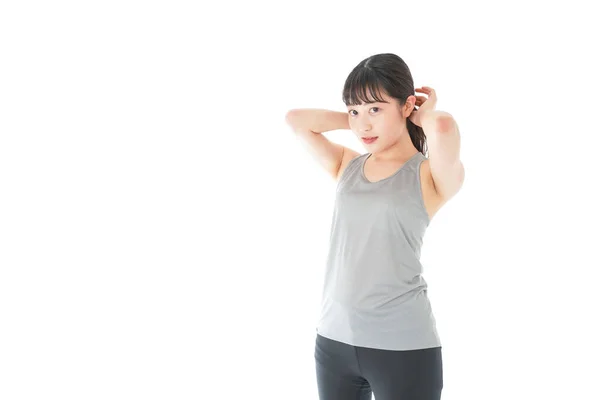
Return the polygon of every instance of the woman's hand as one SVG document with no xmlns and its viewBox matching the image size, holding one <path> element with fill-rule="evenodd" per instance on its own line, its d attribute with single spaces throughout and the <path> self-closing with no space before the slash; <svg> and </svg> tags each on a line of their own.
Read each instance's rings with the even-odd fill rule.
<svg viewBox="0 0 600 400">
<path fill-rule="evenodd" d="M 416 126 L 422 127 L 421 122 L 421 116 L 428 111 L 432 111 L 435 110 L 437 99 L 436 93 L 434 89 L 430 87 L 423 86 L 423 87 L 414 89 L 416 92 L 425 93 L 429 97 L 420 96 L 416 96 L 415 106 L 419 106 L 418 110 L 413 109 L 413 110 L 409 118 Z"/>
</svg>

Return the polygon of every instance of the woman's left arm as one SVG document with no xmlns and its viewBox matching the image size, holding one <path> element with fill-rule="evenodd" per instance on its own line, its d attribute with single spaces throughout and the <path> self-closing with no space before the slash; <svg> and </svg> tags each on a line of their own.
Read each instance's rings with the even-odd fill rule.
<svg viewBox="0 0 600 400">
<path fill-rule="evenodd" d="M 447 200 L 454 196 L 460 189 L 464 181 L 465 172 L 463 164 L 460 159 L 460 135 L 458 126 L 452 115 L 446 112 L 437 110 L 429 110 L 420 115 L 420 120 L 421 126 L 426 136 L 430 167 L 432 177 L 437 193 L 443 198 Z"/>
</svg>

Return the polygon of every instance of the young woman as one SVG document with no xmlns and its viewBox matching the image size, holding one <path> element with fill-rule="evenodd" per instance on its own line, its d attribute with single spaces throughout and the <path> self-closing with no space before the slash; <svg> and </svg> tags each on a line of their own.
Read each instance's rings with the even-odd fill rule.
<svg viewBox="0 0 600 400">
<path fill-rule="evenodd" d="M 460 157 L 460 138 L 457 124 L 449 113 L 435 110 L 436 92 L 430 87 L 415 88 L 408 66 L 397 54 L 376 54 L 360 62 L 347 77 L 343 91 L 343 100 L 347 107 L 347 113 L 316 109 L 293 109 L 286 114 L 286 121 L 320 164 L 337 182 L 336 198 L 330 235 L 330 246 L 323 291 L 321 316 L 317 328 L 315 348 L 316 374 L 320 400 L 370 399 L 373 393 L 378 400 L 440 400 L 443 383 L 441 344 L 427 293 L 427 284 L 422 275 L 420 252 L 425 231 L 438 210 L 459 191 L 464 179 L 464 169 Z M 369 151 L 363 154 L 330 141 L 321 132 L 351 128 Z M 428 97 L 414 96 L 415 92 L 425 93 Z"/>
</svg>

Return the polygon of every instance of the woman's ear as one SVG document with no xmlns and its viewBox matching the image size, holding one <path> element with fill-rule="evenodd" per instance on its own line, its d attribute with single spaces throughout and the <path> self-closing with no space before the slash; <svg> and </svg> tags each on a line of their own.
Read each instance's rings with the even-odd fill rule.
<svg viewBox="0 0 600 400">
<path fill-rule="evenodd" d="M 411 114 L 415 106 L 416 102 L 416 96 L 412 95 L 407 97 L 405 104 L 403 108 L 403 116 L 408 118 Z"/>
</svg>

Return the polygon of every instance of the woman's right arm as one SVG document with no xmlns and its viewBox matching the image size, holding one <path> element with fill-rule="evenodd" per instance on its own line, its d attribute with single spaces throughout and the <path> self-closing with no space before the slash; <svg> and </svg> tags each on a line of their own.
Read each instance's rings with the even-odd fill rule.
<svg viewBox="0 0 600 400">
<path fill-rule="evenodd" d="M 349 148 L 336 143 L 332 142 L 321 133 L 329 131 L 343 129 L 349 130 L 348 113 L 319 109 L 291 109 L 286 115 L 286 121 L 293 131 L 305 146 L 309 152 L 328 173 L 332 177 L 337 180 L 347 165 L 350 160 L 359 155 L 359 153 Z"/>
</svg>

